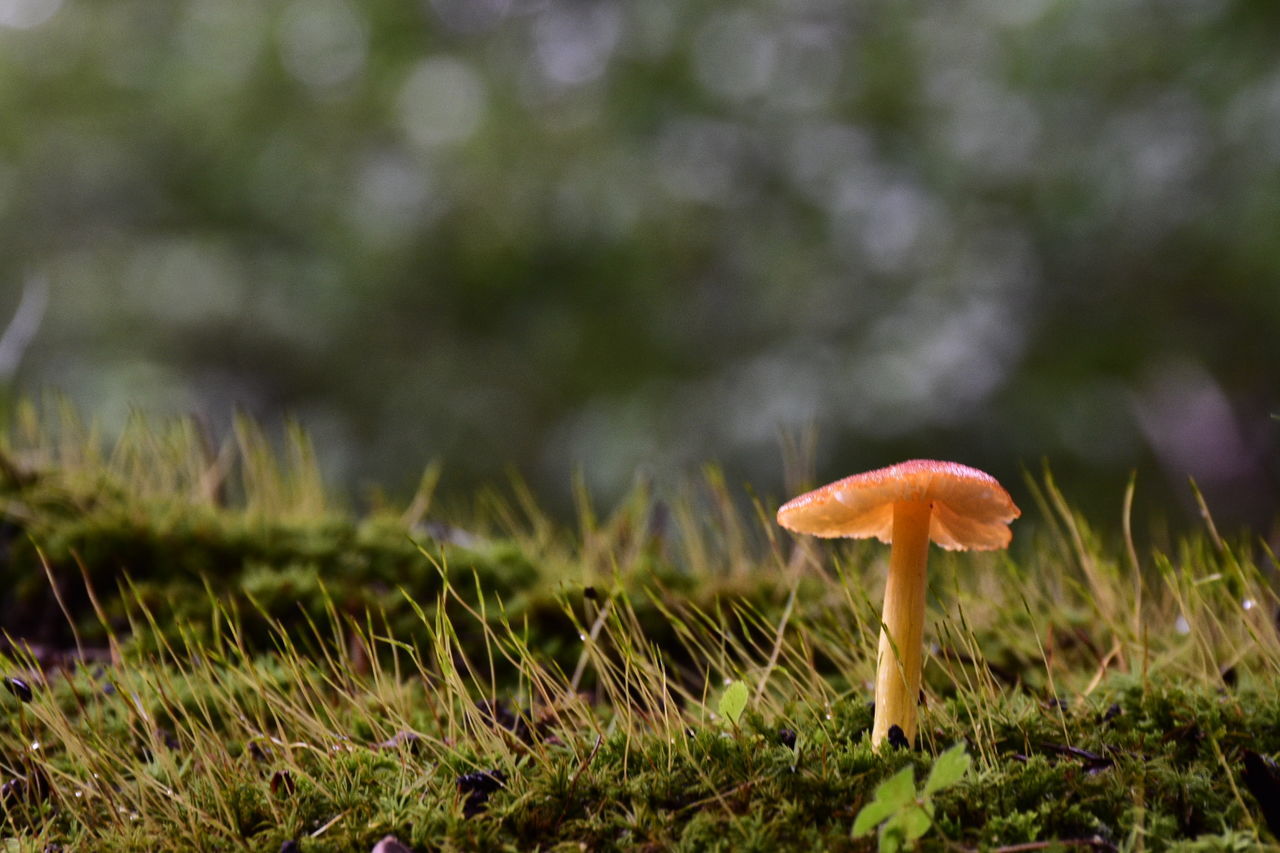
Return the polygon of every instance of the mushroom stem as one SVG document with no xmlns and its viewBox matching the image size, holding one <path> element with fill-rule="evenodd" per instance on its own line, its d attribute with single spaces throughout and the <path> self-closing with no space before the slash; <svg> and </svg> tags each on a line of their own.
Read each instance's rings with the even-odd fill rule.
<svg viewBox="0 0 1280 853">
<path fill-rule="evenodd" d="M 878 655 L 872 745 L 877 751 L 886 739 L 892 726 L 899 726 L 909 743 L 915 742 L 917 707 L 921 682 L 927 558 L 932 505 L 925 501 L 900 501 L 893 504 L 892 546 L 884 602 Z"/>
</svg>

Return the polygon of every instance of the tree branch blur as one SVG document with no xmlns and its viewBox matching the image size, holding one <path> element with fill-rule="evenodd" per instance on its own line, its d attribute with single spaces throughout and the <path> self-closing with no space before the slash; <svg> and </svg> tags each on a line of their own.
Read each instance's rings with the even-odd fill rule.
<svg viewBox="0 0 1280 853">
<path fill-rule="evenodd" d="M 21 297 L 15 313 L 0 338 L 0 382 L 8 382 L 14 376 L 27 349 L 40 328 L 48 302 L 48 281 L 44 276 L 28 276 L 24 283 Z"/>
</svg>

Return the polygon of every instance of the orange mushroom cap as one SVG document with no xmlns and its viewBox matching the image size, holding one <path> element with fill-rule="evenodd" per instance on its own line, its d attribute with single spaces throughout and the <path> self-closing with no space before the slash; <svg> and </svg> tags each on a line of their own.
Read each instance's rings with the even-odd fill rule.
<svg viewBox="0 0 1280 853">
<path fill-rule="evenodd" d="M 892 542 L 893 506 L 897 502 L 920 501 L 932 504 L 929 534 L 932 541 L 947 550 L 989 550 L 1006 548 L 1012 538 L 1008 524 L 1022 514 L 1005 489 L 991 476 L 976 469 L 947 461 L 913 460 L 847 477 L 792 499 L 778 510 L 777 523 L 790 530 L 822 537 L 877 538 L 886 543 Z"/>
</svg>

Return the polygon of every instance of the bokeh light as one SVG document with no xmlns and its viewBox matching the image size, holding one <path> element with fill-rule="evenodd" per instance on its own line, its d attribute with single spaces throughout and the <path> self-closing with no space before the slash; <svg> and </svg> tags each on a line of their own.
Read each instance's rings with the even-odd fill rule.
<svg viewBox="0 0 1280 853">
<path fill-rule="evenodd" d="M 955 457 L 1012 481 L 1044 459 L 1099 498 L 1117 502 L 1129 472 L 1187 502 L 1191 475 L 1228 517 L 1265 526 L 1276 515 L 1280 362 L 1280 50 L 1280 16 L 1264 3 L 1182 0 L 1156 10 L 1125 3 L 994 2 L 748 4 L 553 0 L 439 0 L 373 5 L 341 0 L 146 0 L 109 4 L 0 0 L 0 373 L 5 399 L 58 387 L 111 428 L 135 408 L 197 414 L 217 434 L 238 407 L 274 423 L 294 414 L 313 427 L 330 477 L 357 495 L 371 481 L 404 491 L 431 459 L 444 460 L 446 491 L 519 473 L 553 506 L 564 506 L 575 468 L 606 501 L 640 475 L 664 483 L 711 459 L 767 495 L 782 490 L 781 438 L 816 430 L 818 475 L 833 477 L 912 455 Z"/>
</svg>

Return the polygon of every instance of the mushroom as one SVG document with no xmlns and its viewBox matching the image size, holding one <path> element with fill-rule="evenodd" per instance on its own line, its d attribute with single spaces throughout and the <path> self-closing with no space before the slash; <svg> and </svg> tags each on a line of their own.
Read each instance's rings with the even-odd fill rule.
<svg viewBox="0 0 1280 853">
<path fill-rule="evenodd" d="M 916 734 L 916 708 L 921 682 L 928 540 L 947 550 L 989 550 L 1006 548 L 1012 536 L 1007 524 L 1022 514 L 1003 487 L 989 474 L 957 463 L 929 460 L 913 460 L 848 477 L 792 499 L 778 510 L 777 523 L 790 530 L 821 537 L 876 538 L 891 545 L 878 654 L 872 744 L 878 750 L 896 725 L 911 744 Z"/>
</svg>

